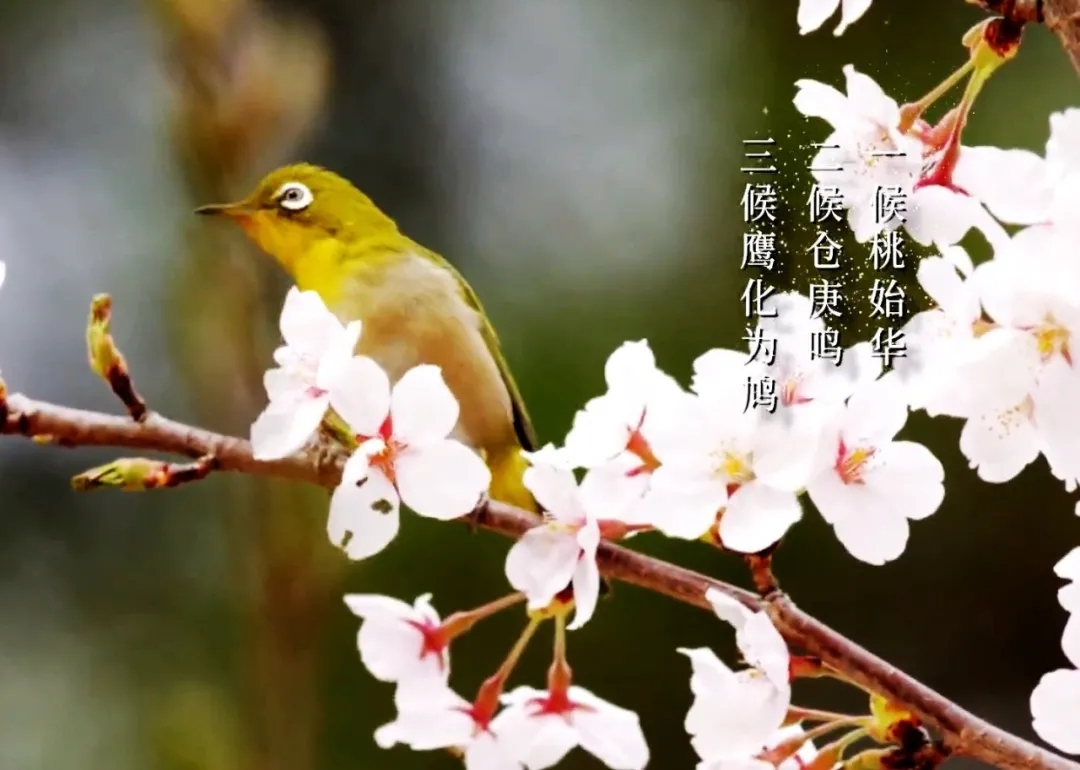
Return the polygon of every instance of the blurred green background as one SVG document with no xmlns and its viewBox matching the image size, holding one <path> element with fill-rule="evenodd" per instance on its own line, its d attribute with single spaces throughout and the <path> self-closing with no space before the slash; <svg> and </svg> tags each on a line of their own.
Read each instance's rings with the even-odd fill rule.
<svg viewBox="0 0 1080 770">
<path fill-rule="evenodd" d="M 649 338 L 662 365 L 685 382 L 695 355 L 740 338 L 741 139 L 768 134 L 780 139 L 794 208 L 810 188 L 801 147 L 825 137 L 825 125 L 805 123 L 791 106 L 795 79 L 809 77 L 840 85 L 846 62 L 870 74 L 902 101 L 917 98 L 964 60 L 959 36 L 982 16 L 960 0 L 881 1 L 843 37 L 797 35 L 794 0 L 544 0 L 155 0 L 4 0 L 0 10 L 0 250 L 10 272 L 0 299 L 0 363 L 10 389 L 62 403 L 113 411 L 119 406 L 85 368 L 82 336 L 87 304 L 94 291 L 114 294 L 117 335 L 153 408 L 241 435 L 264 402 L 258 379 L 276 341 L 275 316 L 288 283 L 238 235 L 190 216 L 192 205 L 239 194 L 273 165 L 300 158 L 326 164 L 356 181 L 415 238 L 448 256 L 475 285 L 497 327 L 543 439 L 561 441 L 577 406 L 601 391 L 603 360 L 622 340 Z M 10 438 L 0 443 L 0 762 L 2 770 L 130 769 L 281 770 L 455 767 L 450 755 L 377 750 L 371 731 L 392 717 L 391 690 L 364 672 L 355 650 L 356 622 L 340 600 L 346 591 L 385 592 L 408 600 L 431 589 L 444 615 L 503 594 L 504 539 L 409 517 L 394 547 L 366 563 L 350 564 L 325 541 L 326 493 L 223 475 L 168 493 L 75 495 L 67 477 L 115 454 L 39 448 Z M 1043 673 L 1064 664 L 1053 564 L 1080 540 L 1073 504 L 1041 461 L 1007 486 L 982 485 L 957 451 L 958 423 L 914 418 L 906 435 L 928 442 L 948 467 L 948 499 L 936 516 L 914 525 L 911 544 L 899 562 L 875 569 L 849 558 L 814 512 L 790 534 L 778 559 L 779 577 L 801 606 L 981 715 L 1030 738 L 1027 696 Z M 620 585 L 589 625 L 569 638 L 578 683 L 641 714 L 656 767 L 689 768 L 695 760 L 683 729 L 690 668 L 674 647 L 706 645 L 730 654 L 730 632 L 705 614 Z M 1042 148 L 1051 111 L 1075 103 L 1080 83 L 1053 37 L 1033 28 L 1018 59 L 996 76 L 977 105 L 965 143 Z M 467 695 L 497 665 L 520 626 L 512 614 L 481 625 L 456 648 L 454 683 Z M 642 537 L 634 544 L 721 578 L 745 582 L 741 564 L 701 546 Z M 849 710 L 862 705 L 851 690 L 798 686 L 800 701 Z M 515 683 L 541 684 L 550 631 L 536 641 Z M 793 256 L 814 236 L 792 215 L 784 231 Z M 576 753 L 565 767 L 596 766 Z"/>
</svg>

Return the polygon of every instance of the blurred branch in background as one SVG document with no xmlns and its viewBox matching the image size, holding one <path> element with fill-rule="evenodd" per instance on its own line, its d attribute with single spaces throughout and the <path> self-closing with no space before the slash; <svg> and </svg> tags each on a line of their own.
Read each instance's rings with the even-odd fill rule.
<svg viewBox="0 0 1080 770">
<path fill-rule="evenodd" d="M 232 486 L 227 508 L 229 561 L 237 573 L 233 585 L 240 605 L 238 617 L 249 626 L 232 651 L 236 664 L 248 678 L 247 697 L 230 723 L 245 725 L 247 734 L 232 742 L 250 749 L 249 757 L 231 757 L 206 745 L 219 739 L 220 727 L 205 720 L 172 726 L 164 735 L 186 748 L 162 747 L 163 752 L 208 769 L 214 756 L 228 768 L 303 770 L 314 767 L 323 703 L 317 657 L 328 602 L 337 599 L 338 561 L 318 565 L 315 544 L 323 545 L 323 523 L 303 510 L 319 506 L 319 492 L 247 479 Z M 229 198 L 269 165 L 293 150 L 317 118 L 328 86 L 330 58 L 321 34 L 303 20 L 274 18 L 254 0 L 154 0 L 154 10 L 167 43 L 165 54 L 176 98 L 172 139 L 176 158 L 186 176 L 191 205 Z M 266 307 L 268 275 L 250 248 L 224 233 L 194 222 L 172 286 L 173 337 L 180 370 L 188 376 L 201 419 L 232 432 L 243 430 L 263 404 L 262 371 L 278 336 Z M 200 713 L 200 709 L 185 709 L 177 719 Z"/>
<path fill-rule="evenodd" d="M 814 657 L 815 666 L 909 711 L 941 734 L 942 746 L 929 768 L 948 755 L 972 757 L 1005 770 L 1080 770 L 1080 765 L 1047 751 L 984 721 L 797 608 L 779 589 L 761 596 L 652 557 L 603 542 L 596 557 L 601 573 L 694 606 L 709 609 L 706 591 L 716 588 L 756 611 L 765 611 L 791 647 Z M 142 423 L 98 413 L 66 408 L 15 395 L 0 399 L 0 434 L 19 435 L 65 446 L 104 445 L 156 450 L 195 457 L 214 458 L 215 468 L 280 477 L 332 488 L 339 483 L 344 456 L 327 463 L 304 454 L 273 461 L 256 460 L 249 442 L 203 430 L 152 415 Z M 473 515 L 460 520 L 474 520 L 487 529 L 517 538 L 540 522 L 534 514 L 494 501 L 482 501 Z M 136 465 L 159 473 L 163 464 L 125 458 L 106 466 L 119 474 L 109 485 L 128 490 L 151 489 L 161 485 L 145 482 L 143 471 L 126 472 Z"/>
</svg>

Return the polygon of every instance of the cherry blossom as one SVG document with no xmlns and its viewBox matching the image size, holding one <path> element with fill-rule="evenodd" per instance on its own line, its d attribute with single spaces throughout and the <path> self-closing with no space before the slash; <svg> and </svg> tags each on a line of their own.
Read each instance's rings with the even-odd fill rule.
<svg viewBox="0 0 1080 770">
<path fill-rule="evenodd" d="M 1065 629 L 1062 643 L 1065 653 L 1074 664 L 1080 667 L 1080 547 L 1076 547 L 1055 566 L 1055 572 L 1059 576 L 1072 582 L 1061 588 L 1058 593 L 1059 601 L 1063 608 L 1069 612 L 1070 616 Z"/>
<path fill-rule="evenodd" d="M 775 361 L 764 361 L 764 374 L 775 380 L 778 395 L 776 412 L 763 412 L 761 430 L 777 429 L 800 436 L 803 441 L 811 441 L 822 429 L 826 421 L 842 407 L 845 400 L 861 383 L 875 380 L 882 371 L 881 359 L 874 357 L 871 344 L 863 342 L 846 349 L 840 348 L 835 359 L 811 356 L 814 337 L 826 335 L 828 328 L 822 317 L 815 317 L 813 304 L 807 296 L 792 291 L 772 295 L 765 303 L 765 316 L 759 320 L 757 336 L 775 340 Z M 754 358 L 754 343 L 749 354 Z"/>
<path fill-rule="evenodd" d="M 1030 703 L 1034 728 L 1041 738 L 1065 752 L 1080 755 L 1080 669 L 1080 629 L 1080 548 L 1075 548 L 1055 566 L 1055 573 L 1073 582 L 1059 590 L 1059 600 L 1063 607 L 1071 613 L 1062 640 L 1062 649 L 1075 669 L 1061 669 L 1045 674 L 1031 695 Z"/>
<path fill-rule="evenodd" d="M 967 419 L 961 438 L 961 449 L 985 481 L 999 482 L 1011 479 L 1043 451 L 1054 474 L 1072 487 L 1080 473 L 1080 414 L 1073 406 L 1080 379 L 1072 360 L 1075 335 L 1080 329 L 1080 295 L 1059 268 L 1059 256 L 1015 246 L 977 267 L 972 277 L 983 308 L 994 324 L 975 337 L 959 371 L 968 386 L 957 392 L 949 404 L 938 404 L 943 413 Z"/>
<path fill-rule="evenodd" d="M 649 752 L 637 714 L 605 701 L 584 688 L 573 686 L 544 690 L 523 686 L 503 695 L 502 699 L 506 707 L 495 720 L 494 726 L 498 734 L 514 747 L 515 754 L 529 770 L 544 770 L 556 764 L 574 747 L 579 746 L 593 755 L 613 770 L 641 770 L 648 764 Z"/>
<path fill-rule="evenodd" d="M 649 510 L 641 504 L 650 486 L 651 474 L 660 464 L 656 456 L 656 447 L 671 439 L 670 428 L 677 422 L 672 416 L 687 408 L 686 403 L 694 398 L 671 377 L 656 367 L 654 356 L 646 340 L 624 343 L 612 353 L 605 365 L 606 393 L 590 400 L 576 415 L 562 449 L 544 449 L 549 454 L 540 461 L 571 468 L 604 469 L 603 478 L 609 482 L 605 494 L 611 501 L 623 499 L 621 520 L 636 527 L 629 535 L 652 524 Z M 593 481 L 601 480 L 598 473 Z"/>
<path fill-rule="evenodd" d="M 944 468 L 926 447 L 913 442 L 892 440 L 907 421 L 908 409 L 901 386 L 896 380 L 886 378 L 863 386 L 851 396 L 844 413 L 837 422 L 829 450 L 832 464 L 807 485 L 808 495 L 850 554 L 867 563 L 879 565 L 897 558 L 905 548 L 909 533 L 908 520 L 922 519 L 935 512 L 944 498 Z"/>
<path fill-rule="evenodd" d="M 526 595 L 530 611 L 546 608 L 560 592 L 572 585 L 575 605 L 575 617 L 568 629 L 578 629 L 592 617 L 599 596 L 600 574 L 595 560 L 600 538 L 600 514 L 609 510 L 602 491 L 610 485 L 598 481 L 606 472 L 602 470 L 590 471 L 579 486 L 570 470 L 548 464 L 538 464 L 526 469 L 523 482 L 545 511 L 545 523 L 530 530 L 512 546 L 506 558 L 505 571 L 511 585 Z"/>
<path fill-rule="evenodd" d="M 754 765 L 753 760 L 765 749 L 773 745 L 790 707 L 789 654 L 785 642 L 765 614 L 752 612 L 733 599 L 715 589 L 709 589 L 707 597 L 719 617 L 732 624 L 736 630 L 736 642 L 741 654 L 752 667 L 737 672 L 732 670 L 707 648 L 688 649 L 680 647 L 679 652 L 690 658 L 693 671 L 690 684 L 694 700 L 684 722 L 695 750 L 701 759 L 700 768 L 722 767 L 731 764 Z"/>
<path fill-rule="evenodd" d="M 604 395 L 593 398 L 576 414 L 572 427 L 565 440 L 563 451 L 574 467 L 594 468 L 627 452 L 635 456 L 637 467 L 647 467 L 653 462 L 647 439 L 656 422 L 654 412 L 664 409 L 665 401 L 687 395 L 675 380 L 657 368 L 654 356 L 646 340 L 626 342 L 612 353 L 605 365 L 605 379 L 609 390 Z"/>
<path fill-rule="evenodd" d="M 345 464 L 342 480 L 331 499 L 328 533 L 331 541 L 343 547 L 350 558 L 362 559 L 381 551 L 395 536 L 399 527 L 399 507 L 402 502 L 421 516 L 447 521 L 470 513 L 490 484 L 490 472 L 480 457 L 465 445 L 447 438 L 458 421 L 459 407 L 436 366 L 420 365 L 406 372 L 392 388 L 387 374 L 370 358 L 355 356 L 336 368 L 328 386 L 331 405 L 355 433 L 358 447 Z"/>
<path fill-rule="evenodd" d="M 492 718 L 494 709 L 478 708 L 446 686 L 421 686 L 413 684 L 399 687 L 397 701 L 398 714 L 394 721 L 382 726 L 375 731 L 375 741 L 380 748 L 388 749 L 398 744 L 404 744 L 417 751 L 453 748 L 461 749 L 466 770 L 520 770 L 522 764 L 517 758 L 522 746 L 505 738 L 500 725 L 500 715 Z"/>
<path fill-rule="evenodd" d="M 848 212 L 848 220 L 858 242 L 866 242 L 882 231 L 902 224 L 914 240 L 923 245 L 935 244 L 939 248 L 957 243 L 971 228 L 978 228 L 993 246 L 1006 243 L 1009 235 L 979 202 L 940 171 L 941 148 L 925 142 L 917 130 L 901 131 L 901 107 L 871 78 L 848 65 L 844 67 L 847 95 L 818 81 L 804 79 L 796 82 L 795 106 L 803 115 L 825 119 L 834 130 L 822 143 L 811 165 L 814 180 L 823 188 L 837 189 Z M 879 204 L 883 191 L 906 203 L 903 211 L 897 209 L 884 218 Z"/>
<path fill-rule="evenodd" d="M 270 402 L 251 427 L 251 440 L 255 457 L 259 459 L 274 459 L 284 457 L 301 449 L 319 426 L 330 404 L 327 382 L 335 368 L 351 357 L 361 334 L 361 323 L 357 320 L 344 325 L 326 308 L 318 294 L 312 291 L 301 291 L 294 287 L 287 293 L 280 319 L 280 330 L 285 344 L 274 352 L 275 367 L 265 372 L 264 385 Z"/>
<path fill-rule="evenodd" d="M 833 34 L 838 37 L 843 34 L 849 26 L 865 14 L 871 4 L 871 0 L 800 0 L 797 15 L 797 20 L 800 30 L 800 34 L 804 35 L 817 30 L 840 8 L 841 12 L 841 19 Z"/>
<path fill-rule="evenodd" d="M 906 355 L 894 362 L 892 372 L 885 377 L 897 379 L 902 383 L 907 401 L 913 409 L 923 408 L 932 416 L 947 412 L 950 403 L 960 397 L 967 384 L 961 376 L 961 363 L 973 350 L 972 344 L 982 312 L 977 290 L 968 278 L 974 270 L 970 257 L 962 247 L 952 246 L 942 250 L 941 256 L 926 257 L 920 261 L 917 273 L 919 283 L 937 306 L 917 314 L 905 325 Z"/>
<path fill-rule="evenodd" d="M 1072 108 L 1050 115 L 1050 132 L 1043 157 L 1028 150 L 982 146 L 962 148 L 954 175 L 954 181 L 980 200 L 1000 221 L 1012 224 L 1058 227 L 1075 236 L 1075 211 L 1080 182 L 1080 108 Z"/>
<path fill-rule="evenodd" d="M 357 641 L 362 662 L 377 679 L 388 682 L 433 680 L 444 684 L 449 674 L 449 651 L 448 640 L 438 614 L 430 603 L 431 594 L 419 596 L 412 605 L 390 597 L 370 594 L 349 594 L 343 598 L 349 609 L 363 620 Z"/>
<path fill-rule="evenodd" d="M 1033 728 L 1042 739 L 1069 754 L 1080 754 L 1080 669 L 1060 669 L 1044 675 L 1031 695 L 1030 706 L 1033 718 Z"/>
<path fill-rule="evenodd" d="M 670 432 L 680 438 L 656 449 L 662 465 L 653 473 L 652 484 L 646 503 L 655 513 L 652 524 L 670 537 L 697 538 L 709 532 L 722 509 L 718 535 L 725 546 L 737 551 L 758 552 L 775 542 L 802 516 L 796 493 L 809 478 L 818 436 L 799 437 L 762 429 L 762 410 L 745 409 L 744 389 L 748 376 L 759 376 L 764 372 L 746 353 L 715 348 L 695 360 L 692 389 L 699 397 L 691 410 L 683 410 L 679 429 Z"/>
<path fill-rule="evenodd" d="M 794 753 L 778 762 L 774 751 L 804 735 L 805 731 L 799 722 L 779 728 L 766 742 L 762 751 L 757 756 L 732 758 L 724 757 L 709 761 L 698 762 L 697 770 L 805 770 L 818 755 L 818 750 L 811 739 L 805 739 Z"/>
</svg>

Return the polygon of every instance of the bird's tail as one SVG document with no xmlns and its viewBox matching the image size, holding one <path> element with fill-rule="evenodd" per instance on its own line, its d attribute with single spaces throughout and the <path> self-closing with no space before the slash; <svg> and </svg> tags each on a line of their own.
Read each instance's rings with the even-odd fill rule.
<svg viewBox="0 0 1080 770">
<path fill-rule="evenodd" d="M 533 497 L 523 483 L 523 475 L 529 464 L 523 455 L 521 448 L 515 445 L 512 445 L 487 453 L 487 462 L 492 478 L 488 493 L 492 499 L 534 512 L 540 511 Z"/>
</svg>

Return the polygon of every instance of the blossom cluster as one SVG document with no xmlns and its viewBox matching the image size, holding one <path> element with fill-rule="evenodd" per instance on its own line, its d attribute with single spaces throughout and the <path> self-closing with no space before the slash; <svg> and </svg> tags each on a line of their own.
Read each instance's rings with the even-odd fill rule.
<svg viewBox="0 0 1080 770">
<path fill-rule="evenodd" d="M 847 66 L 845 94 L 817 81 L 799 81 L 795 105 L 805 116 L 825 119 L 833 128 L 815 163 L 840 171 L 828 175 L 829 184 L 840 186 L 855 239 L 866 242 L 882 228 L 873 218 L 874 190 L 894 186 L 910 196 L 908 218 L 901 224 L 918 243 L 936 245 L 940 254 L 920 261 L 917 279 L 935 305 L 912 318 L 904 329 L 908 352 L 883 379 L 897 381 L 910 408 L 964 420 L 959 447 L 981 480 L 993 483 L 1009 481 L 1041 456 L 1069 492 L 1080 484 L 1080 412 L 1075 407 L 1080 378 L 1074 359 L 1080 327 L 1080 265 L 1075 256 L 1080 230 L 1074 214 L 1080 199 L 1080 109 L 1072 108 L 1053 114 L 1043 155 L 1026 150 L 963 146 L 959 140 L 964 120 L 982 80 L 978 65 L 961 106 L 935 127 L 917 118 L 926 104 L 897 105 L 871 78 Z M 1080 753 L 1080 681 L 1075 669 L 1047 673 L 1031 698 L 1035 729 L 1044 739 L 1067 752 Z M 979 231 L 992 249 L 992 256 L 977 267 L 959 243 L 971 230 Z M 1064 651 L 1075 666 L 1080 655 L 1080 630 L 1071 619 L 1063 640 Z M 1080 548 L 1060 561 L 1057 574 L 1074 581 L 1080 577 Z M 1072 613 L 1080 607 L 1074 584 L 1061 589 L 1061 604 Z M 986 58 L 975 41 L 971 62 L 990 61 L 989 72 L 1005 58 Z M 803 0 L 803 6 L 827 6 Z"/>
<path fill-rule="evenodd" d="M 575 611 L 567 630 L 582 628 L 595 612 L 602 582 L 595 557 L 601 541 L 647 534 L 710 542 L 728 551 L 757 554 L 780 542 L 811 502 L 851 555 L 873 565 L 900 557 L 910 536 L 910 522 L 934 514 L 945 495 L 943 466 L 925 446 L 897 438 L 913 408 L 965 420 L 959 446 L 979 476 L 990 483 L 1010 480 L 1041 454 L 1070 490 L 1080 478 L 1080 420 L 1069 399 L 1080 387 L 1071 356 L 1073 334 L 1080 332 L 1080 272 L 1068 260 L 1077 235 L 1064 211 L 1080 177 L 1080 109 L 1053 115 L 1046 155 L 942 143 L 931 127 L 914 120 L 869 77 L 848 66 L 846 94 L 816 81 L 799 81 L 794 104 L 802 113 L 831 123 L 824 164 L 843 169 L 828 181 L 840 187 L 855 237 L 867 241 L 880 229 L 871 214 L 875 189 L 890 185 L 910 192 L 912 205 L 902 225 L 920 243 L 936 245 L 939 254 L 922 259 L 917 279 L 935 304 L 904 327 L 909 354 L 886 373 L 866 342 L 847 348 L 839 362 L 812 358 L 809 340 L 826 328 L 805 296 L 789 292 L 768 297 L 758 330 L 778 340 L 778 355 L 767 364 L 747 350 L 713 349 L 696 358 L 687 387 L 659 367 L 646 340 L 624 343 L 605 364 L 606 392 L 584 404 L 563 442 L 529 454 L 523 481 L 544 512 L 544 520 L 510 548 L 505 566 L 507 580 L 525 599 L 534 618 L 561 605 Z M 467 515 L 480 501 L 492 479 L 479 454 L 453 438 L 459 407 L 435 366 L 419 365 L 393 383 L 374 360 L 352 354 L 364 332 L 358 323 L 341 324 L 314 294 L 293 289 L 286 300 L 281 323 L 284 343 L 265 379 L 270 404 L 251 430 L 257 457 L 276 458 L 332 438 L 352 451 L 330 505 L 328 536 L 352 558 L 366 558 L 387 547 L 399 529 L 401 503 L 423 516 L 445 521 Z M 613 767 L 634 767 L 648 755 L 635 718 L 569 683 L 568 675 L 549 677 L 549 690 L 484 691 L 469 706 L 447 685 L 445 648 L 452 636 L 433 632 L 410 646 L 395 642 L 367 663 L 380 678 L 390 677 L 377 661 L 420 645 L 419 661 L 437 661 L 438 690 L 398 682 L 399 719 L 379 732 L 380 744 L 406 743 L 418 749 L 454 745 L 487 755 L 501 742 L 465 743 L 463 735 L 516 735 L 513 746 L 531 745 L 529 714 L 608 715 L 626 755 L 601 757 Z M 396 618 L 396 629 L 442 629 L 425 598 L 412 607 L 381 597 L 351 597 L 350 604 L 376 630 Z M 750 680 L 778 688 L 766 701 L 779 703 L 743 760 L 765 752 L 789 705 L 785 664 Z M 1054 718 L 1076 724 L 1076 712 L 1046 707 L 1069 672 L 1054 672 L 1032 699 L 1041 734 L 1063 746 Z M 704 727 L 703 706 L 695 706 L 686 724 L 705 763 L 726 751 Z M 778 403 L 774 411 L 746 407 L 745 384 L 766 374 L 777 383 Z M 994 253 L 977 268 L 960 242 L 972 229 L 982 234 Z M 697 681 L 720 682 L 711 653 L 688 650 Z M 559 757 L 574 744 L 589 747 L 590 727 L 558 739 Z M 432 709 L 455 717 L 445 739 L 421 726 L 438 721 Z M 508 760 L 536 768 L 548 762 L 519 751 Z M 740 629 L 748 622 L 729 608 L 717 613 Z"/>
<path fill-rule="evenodd" d="M 646 341 L 618 347 L 606 364 L 607 391 L 584 406 L 562 446 L 531 452 L 523 481 L 545 512 L 545 520 L 522 537 L 506 555 L 506 576 L 535 619 L 554 612 L 561 635 L 564 615 L 573 606 L 572 631 L 590 621 L 602 584 L 595 556 L 600 541 L 651 531 L 678 538 L 711 540 L 731 550 L 753 553 L 776 543 L 802 515 L 800 495 L 807 494 L 853 554 L 875 564 L 896 557 L 908 538 L 907 520 L 932 514 L 943 497 L 941 465 L 922 445 L 893 440 L 909 413 L 898 383 L 883 377 L 863 344 L 852 350 L 844 368 L 790 356 L 771 365 L 787 393 L 779 413 L 746 410 L 739 395 L 748 373 L 759 366 L 746 352 L 715 349 L 698 358 L 688 390 L 658 368 Z M 364 329 L 335 319 L 314 293 L 290 290 L 280 319 L 284 343 L 265 379 L 270 403 L 251 428 L 255 455 L 267 459 L 324 446 L 330 437 L 352 450 L 330 504 L 329 537 L 353 558 L 365 558 L 385 548 L 399 529 L 401 504 L 424 516 L 444 520 L 465 516 L 477 505 L 491 480 L 480 455 L 452 438 L 459 408 L 436 367 L 417 365 L 393 384 L 374 360 L 353 354 Z M 649 755 L 636 716 L 572 684 L 563 653 L 557 651 L 546 691 L 522 688 L 503 693 L 507 671 L 495 675 L 470 703 L 449 687 L 449 643 L 488 611 L 483 609 L 441 620 L 425 596 L 410 605 L 388 597 L 353 595 L 346 602 L 364 621 L 358 642 L 363 660 L 376 677 L 397 683 L 398 719 L 377 731 L 379 745 L 406 744 L 417 750 L 458 746 L 470 767 L 547 767 L 578 744 L 616 768 L 642 768 Z M 720 615 L 737 629 L 745 657 L 766 675 L 736 676 L 706 650 L 686 650 L 695 670 L 693 687 L 698 703 L 686 723 L 704 762 L 753 758 L 780 741 L 803 751 L 806 743 L 781 732 L 790 704 L 788 649 L 767 619 L 718 594 L 709 597 Z M 802 338 L 818 328 L 805 296 L 779 295 L 785 327 L 776 331 Z M 747 701 L 732 714 L 731 741 L 723 738 L 709 703 Z M 752 708 L 761 708 L 754 732 L 745 732 Z"/>
<path fill-rule="evenodd" d="M 639 717 L 577 684 L 567 656 L 567 634 L 591 622 L 603 587 L 597 556 L 602 541 L 659 536 L 708 543 L 719 549 L 753 556 L 771 551 L 812 505 L 851 556 L 876 566 L 902 555 L 915 522 L 935 513 L 944 499 L 944 468 L 928 447 L 899 437 L 912 411 L 961 419 L 960 450 L 984 482 L 1008 482 L 1041 456 L 1069 492 L 1080 486 L 1080 374 L 1073 361 L 1080 333 L 1080 226 L 1073 215 L 1080 200 L 1080 108 L 1052 114 L 1045 153 L 961 145 L 960 136 L 974 96 L 1001 57 L 974 42 L 967 72 L 974 72 L 961 105 L 935 126 L 920 117 L 931 99 L 901 106 L 868 76 L 847 65 L 844 91 L 814 80 L 797 81 L 794 106 L 831 127 L 813 163 L 816 180 L 838 189 L 854 238 L 864 244 L 889 226 L 937 252 L 920 260 L 916 278 L 933 303 L 904 326 L 907 354 L 886 371 L 866 341 L 846 348 L 838 361 L 814 358 L 810 341 L 828 330 L 808 298 L 792 291 L 768 296 L 749 339 L 775 339 L 777 354 L 765 363 L 754 350 L 714 348 L 697 357 L 685 384 L 659 367 L 647 340 L 628 341 L 612 352 L 604 367 L 606 390 L 582 406 L 563 441 L 529 453 L 522 481 L 544 514 L 507 552 L 507 594 L 483 606 L 441 617 L 427 594 L 410 603 L 377 594 L 349 594 L 344 602 L 361 621 L 357 642 L 361 661 L 376 679 L 394 685 L 395 719 L 374 732 L 378 746 L 453 751 L 470 770 L 546 770 L 578 746 L 614 770 L 642 770 L 651 758 Z M 357 354 L 365 329 L 335 316 L 315 293 L 290 289 L 279 322 L 283 342 L 263 380 L 269 403 L 250 429 L 254 457 L 270 461 L 303 451 L 349 453 L 329 507 L 327 537 L 353 559 L 367 559 L 391 545 L 401 526 L 401 508 L 441 522 L 469 516 L 485 498 L 493 477 L 481 453 L 457 439 L 460 405 L 436 366 L 420 364 L 393 380 L 374 359 Z M 732 627 L 746 669 L 732 670 L 708 648 L 678 649 L 689 661 L 692 702 L 684 723 L 702 770 L 831 770 L 844 764 L 844 751 L 864 737 L 890 742 L 889 721 L 907 718 L 901 708 L 872 703 L 870 716 L 848 716 L 794 706 L 791 682 L 808 660 L 793 654 L 767 615 L 712 587 L 705 595 L 716 616 Z M 1059 561 L 1060 603 L 1069 614 L 1061 646 L 1072 667 L 1046 673 L 1030 697 L 1035 731 L 1065 752 L 1080 754 L 1080 546 Z M 523 602 L 528 620 L 515 646 L 469 700 L 451 684 L 451 645 L 481 620 Z M 554 625 L 553 654 L 544 688 L 508 685 L 515 665 L 543 622 Z M 803 34 L 819 28 L 839 9 L 841 34 L 867 11 L 872 0 L 800 0 L 797 21 Z M 877 190 L 899 189 L 908 202 L 905 216 L 884 225 L 874 213 Z M 776 383 L 776 409 L 752 408 L 745 385 L 766 377 Z M 986 241 L 992 255 L 977 266 L 962 243 L 973 232 Z M 841 727 L 847 734 L 820 748 L 817 738 Z M 888 766 L 881 754 L 865 753 L 862 767 Z"/>
</svg>

